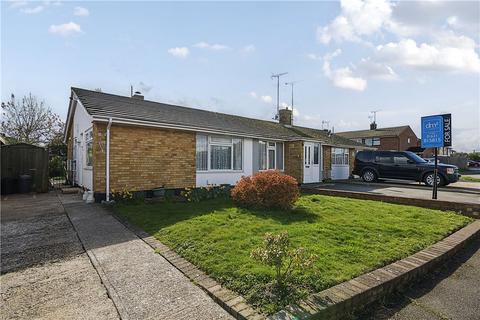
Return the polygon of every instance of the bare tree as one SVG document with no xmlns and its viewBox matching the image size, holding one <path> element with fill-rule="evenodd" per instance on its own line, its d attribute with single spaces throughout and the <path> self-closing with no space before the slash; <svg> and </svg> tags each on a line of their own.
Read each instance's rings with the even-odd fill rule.
<svg viewBox="0 0 480 320">
<path fill-rule="evenodd" d="M 16 101 L 15 97 L 12 93 L 10 101 L 1 104 L 2 110 L 2 115 L 1 130 L 4 135 L 18 142 L 22 142 L 40 145 L 46 145 L 58 141 L 59 137 L 63 134 L 63 130 L 64 124 L 58 115 L 53 112 L 49 107 L 46 107 L 44 101 L 38 101 L 37 97 L 31 94 L 24 96 L 20 102 Z"/>
</svg>

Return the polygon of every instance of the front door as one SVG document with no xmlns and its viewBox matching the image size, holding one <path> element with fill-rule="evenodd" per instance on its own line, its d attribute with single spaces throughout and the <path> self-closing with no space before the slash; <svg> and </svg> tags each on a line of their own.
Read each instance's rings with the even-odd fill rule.
<svg viewBox="0 0 480 320">
<path fill-rule="evenodd" d="M 313 183 L 320 182 L 320 144 L 316 143 L 304 142 L 304 179 L 303 183 Z"/>
</svg>

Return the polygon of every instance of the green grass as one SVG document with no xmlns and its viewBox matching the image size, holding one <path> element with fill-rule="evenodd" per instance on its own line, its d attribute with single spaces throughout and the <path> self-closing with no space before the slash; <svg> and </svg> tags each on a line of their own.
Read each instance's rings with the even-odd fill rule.
<svg viewBox="0 0 480 320">
<path fill-rule="evenodd" d="M 151 234 L 228 287 L 244 295 L 250 302 L 270 314 L 308 293 L 322 290 L 409 255 L 438 241 L 468 223 L 471 219 L 453 213 L 408 206 L 389 204 L 379 202 L 315 195 L 301 196 L 292 212 L 251 210 L 238 208 L 229 200 L 213 200 L 197 203 L 166 203 L 119 205 L 116 211 Z M 273 271 L 250 258 L 251 250 L 261 245 L 264 232 L 279 232 L 287 229 L 294 247 L 303 247 L 309 252 L 319 256 L 312 270 L 296 272 L 293 279 L 297 289 L 287 300 L 273 301 L 266 293 L 267 284 L 273 279 Z"/>
<path fill-rule="evenodd" d="M 480 182 L 480 178 L 473 177 L 467 176 L 462 176 L 461 178 L 460 176 L 460 181 L 471 182 Z"/>
</svg>

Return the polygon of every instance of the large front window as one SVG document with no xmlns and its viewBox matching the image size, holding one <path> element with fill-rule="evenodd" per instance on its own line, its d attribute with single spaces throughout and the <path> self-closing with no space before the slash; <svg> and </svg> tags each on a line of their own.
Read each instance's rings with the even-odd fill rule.
<svg viewBox="0 0 480 320">
<path fill-rule="evenodd" d="M 283 154 L 283 143 L 275 142 L 259 141 L 259 158 L 258 156 L 259 161 L 258 166 L 259 164 L 259 170 L 271 170 L 275 169 L 279 170 L 283 170 L 283 161 L 284 163 Z"/>
<path fill-rule="evenodd" d="M 209 136 L 198 134 L 197 136 L 196 149 L 196 165 L 197 171 L 220 170 L 226 171 L 227 170 L 242 170 L 243 157 L 242 139 L 219 136 Z"/>
<path fill-rule="evenodd" d="M 349 163 L 349 150 L 344 148 L 332 148 L 332 164 L 335 165 L 348 165 Z"/>
</svg>

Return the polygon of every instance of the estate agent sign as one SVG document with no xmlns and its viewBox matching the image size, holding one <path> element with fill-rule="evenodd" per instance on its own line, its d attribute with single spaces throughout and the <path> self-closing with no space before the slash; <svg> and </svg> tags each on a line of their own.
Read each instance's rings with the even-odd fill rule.
<svg viewBox="0 0 480 320">
<path fill-rule="evenodd" d="M 447 147 L 452 145 L 452 131 L 451 114 L 445 114 L 441 115 L 427 116 L 421 118 L 421 148 L 432 148 Z"/>
<path fill-rule="evenodd" d="M 438 182 L 437 178 L 438 174 L 438 148 L 443 147 L 447 147 L 452 145 L 452 131 L 451 114 L 445 114 L 441 115 L 427 116 L 421 118 L 421 148 L 434 148 L 434 153 L 435 157 L 434 164 L 434 178 L 432 199 L 437 199 L 437 186 Z"/>
</svg>

